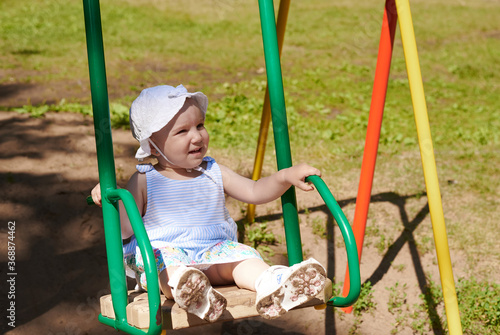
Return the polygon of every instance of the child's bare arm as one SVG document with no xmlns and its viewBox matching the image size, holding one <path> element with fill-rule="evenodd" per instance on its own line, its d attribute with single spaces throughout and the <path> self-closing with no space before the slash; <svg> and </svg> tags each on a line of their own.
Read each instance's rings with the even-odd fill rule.
<svg viewBox="0 0 500 335">
<path fill-rule="evenodd" d="M 225 192 L 230 196 L 236 199 L 247 203 L 260 204 L 269 202 L 276 199 L 282 195 L 289 187 L 293 185 L 305 191 L 310 191 L 314 189 L 313 186 L 305 182 L 306 177 L 312 175 L 321 175 L 319 170 L 306 164 L 301 164 L 285 169 L 283 169 L 267 177 L 255 181 L 244 177 L 236 173 L 230 169 L 222 165 L 220 166 L 222 173 Z"/>
<path fill-rule="evenodd" d="M 145 175 L 139 173 L 135 173 L 130 179 L 127 185 L 127 190 L 130 191 L 134 198 L 138 207 L 141 216 L 144 216 L 145 202 L 146 197 L 144 197 L 146 188 L 145 187 L 146 184 Z M 121 226 L 122 238 L 125 239 L 133 235 L 133 231 L 129 220 L 124 207 L 123 202 L 119 201 L 120 222 Z M 101 195 L 100 184 L 97 184 L 91 192 L 92 198 L 95 204 L 102 207 L 102 199 Z"/>
</svg>

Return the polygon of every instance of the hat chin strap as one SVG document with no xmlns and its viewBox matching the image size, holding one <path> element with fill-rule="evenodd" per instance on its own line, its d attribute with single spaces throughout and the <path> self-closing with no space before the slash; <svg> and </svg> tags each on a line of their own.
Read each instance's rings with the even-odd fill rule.
<svg viewBox="0 0 500 335">
<path fill-rule="evenodd" d="M 149 144 L 150 142 L 153 146 L 160 154 L 168 163 L 175 166 L 175 164 L 166 157 L 166 156 L 158 147 L 150 138 L 148 138 Z M 192 169 L 186 169 L 187 172 L 191 172 L 193 169 L 202 172 L 203 170 L 204 169 L 200 166 L 198 166 Z"/>
</svg>

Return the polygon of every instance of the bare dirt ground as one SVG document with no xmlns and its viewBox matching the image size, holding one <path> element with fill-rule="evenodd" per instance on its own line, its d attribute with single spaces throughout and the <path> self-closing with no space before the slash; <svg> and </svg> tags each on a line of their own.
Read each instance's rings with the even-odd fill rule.
<svg viewBox="0 0 500 335">
<path fill-rule="evenodd" d="M 25 334 L 79 335 L 88 334 L 116 334 L 115 330 L 101 324 L 96 320 L 99 312 L 98 298 L 109 289 L 101 211 L 95 206 L 87 206 L 85 199 L 98 180 L 92 120 L 81 115 L 66 113 L 49 113 L 45 117 L 37 119 L 13 112 L 0 112 L 1 162 L 0 166 L 1 264 L 2 282 L 1 309 L 5 315 L 8 301 L 15 301 L 15 328 L 8 326 L 2 314 L 1 331 L 10 335 Z M 396 282 L 407 285 L 405 303 L 408 309 L 422 301 L 418 298 L 427 282 L 426 275 L 431 275 L 434 280 L 440 281 L 434 251 L 419 254 L 411 234 L 420 225 L 430 225 L 426 198 L 381 191 L 373 196 L 374 213 L 389 213 L 400 222 L 398 231 L 394 231 L 389 243 L 393 246 L 381 255 L 373 244 L 364 248 L 361 266 L 362 282 L 370 280 L 375 290 L 374 299 L 377 305 L 373 313 L 364 314 L 355 332 L 359 334 L 390 334 L 395 327 L 397 317 L 388 311 L 389 291 L 385 288 L 394 286 Z M 258 318 L 218 324 L 172 332 L 178 334 L 347 334 L 356 322 L 355 316 L 328 309 L 320 312 L 311 308 L 292 312 L 279 319 L 271 322 Z M 302 240 L 306 257 L 313 256 L 326 265 L 330 278 L 337 277 L 336 282 L 343 282 L 345 270 L 345 255 L 339 230 L 333 227 L 333 221 L 317 193 L 302 193 L 298 194 L 302 228 Z M 116 129 L 113 133 L 118 183 L 123 185 L 134 170 L 136 144 L 128 131 Z M 7 301 L 5 279 L 7 275 L 7 225 L 8 221 L 15 221 L 15 299 Z M 279 202 L 257 207 L 257 220 L 267 220 L 270 228 L 281 242 L 284 235 L 280 215 Z M 0 106 L 22 105 L 33 92 L 44 92 L 29 86 L 22 90 L 11 86 L 12 90 L 2 89 Z M 349 191 L 337 200 L 351 221 L 353 215 L 357 180 L 350 180 Z M 286 264 L 284 243 L 279 243 L 272 247 L 276 254 L 270 259 L 275 263 Z M 327 220 L 330 224 L 323 237 L 313 233 L 314 220 Z M 452 253 L 455 275 L 462 276 L 466 266 L 458 253 Z M 228 206 L 235 220 L 242 220 L 242 205 L 233 200 L 228 200 Z M 43 93 L 34 97 L 32 101 L 58 100 L 58 94 L 51 95 L 49 100 Z M 398 334 L 413 334 L 408 326 L 398 328 Z M 232 163 L 225 157 L 224 163 L 235 168 L 248 162 Z M 438 327 L 428 334 L 443 334 L 443 330 Z M 57 91 L 52 86 L 49 93 Z M 250 165 L 242 172 L 248 173 Z"/>
</svg>

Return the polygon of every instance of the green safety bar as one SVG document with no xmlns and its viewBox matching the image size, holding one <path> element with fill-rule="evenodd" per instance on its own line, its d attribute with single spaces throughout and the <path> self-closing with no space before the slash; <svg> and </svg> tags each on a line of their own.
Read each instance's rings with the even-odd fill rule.
<svg viewBox="0 0 500 335">
<path fill-rule="evenodd" d="M 103 199 L 102 206 L 111 295 L 116 319 L 112 319 L 99 315 L 99 320 L 105 324 L 134 335 L 153 334 L 160 334 L 162 323 L 158 277 L 154 255 L 138 209 L 133 197 L 127 190 L 117 189 L 113 149 L 112 144 L 108 96 L 104 56 L 99 0 L 83 0 L 90 81 L 91 90 L 99 176 Z M 123 258 L 123 247 L 121 235 L 118 200 L 122 200 L 128 215 L 142 255 L 145 262 L 150 318 L 150 326 L 147 333 L 129 325 L 127 321 L 126 308 L 128 301 L 128 293 Z"/>
<path fill-rule="evenodd" d="M 319 176 L 313 175 L 306 178 L 306 182 L 312 182 L 321 196 L 330 211 L 333 215 L 341 231 L 346 248 L 349 272 L 350 276 L 350 289 L 348 295 L 345 297 L 334 297 L 329 300 L 329 304 L 336 307 L 346 307 L 352 305 L 359 297 L 361 287 L 359 261 L 356 243 L 352 229 L 348 221 L 340 207 L 327 186 Z"/>
</svg>

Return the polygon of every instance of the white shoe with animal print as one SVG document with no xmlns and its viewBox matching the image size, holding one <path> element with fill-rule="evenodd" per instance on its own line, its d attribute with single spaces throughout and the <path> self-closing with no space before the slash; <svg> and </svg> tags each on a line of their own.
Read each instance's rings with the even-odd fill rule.
<svg viewBox="0 0 500 335">
<path fill-rule="evenodd" d="M 227 303 L 226 299 L 217 291 L 211 285 L 205 274 L 201 271 L 195 268 L 182 266 L 178 269 L 170 279 L 168 284 L 171 288 L 174 299 L 177 304 L 186 311 L 195 315 L 202 319 L 212 322 L 216 321 L 225 310 Z"/>
<path fill-rule="evenodd" d="M 326 272 L 323 266 L 315 260 L 311 258 L 307 260 L 289 267 L 283 266 L 273 266 L 266 270 L 257 280 L 255 285 L 257 293 L 256 304 L 256 309 L 261 316 L 267 319 L 274 319 L 284 314 L 289 310 L 310 300 L 323 290 L 325 286 Z"/>
</svg>

